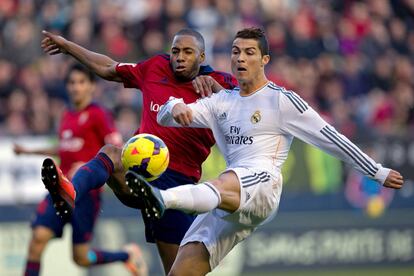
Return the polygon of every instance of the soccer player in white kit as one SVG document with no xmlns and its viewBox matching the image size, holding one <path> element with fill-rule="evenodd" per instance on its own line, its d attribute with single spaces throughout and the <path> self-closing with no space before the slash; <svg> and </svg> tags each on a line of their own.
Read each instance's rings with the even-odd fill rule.
<svg viewBox="0 0 414 276">
<path fill-rule="evenodd" d="M 169 275 L 204 275 L 213 270 L 235 245 L 245 239 L 260 225 L 270 220 L 278 208 L 282 187 L 281 166 L 287 157 L 292 140 L 296 137 L 323 150 L 352 165 L 356 169 L 387 187 L 398 189 L 403 186 L 403 178 L 399 172 L 383 167 L 365 154 L 355 145 L 326 122 L 304 101 L 296 94 L 274 84 L 266 78 L 264 68 L 270 59 L 267 40 L 263 31 L 257 28 L 248 28 L 238 32 L 233 42 L 231 56 L 232 71 L 240 86 L 232 90 L 223 90 L 209 98 L 200 99 L 195 103 L 186 105 L 182 99 L 170 99 L 161 109 L 158 114 L 158 122 L 163 125 L 208 128 L 212 130 L 218 146 L 226 160 L 227 168 L 218 178 L 195 185 L 186 185 L 164 190 L 153 187 L 141 177 L 132 172 L 126 174 L 127 184 L 136 192 L 146 198 L 146 216 L 155 218 L 161 216 L 165 209 L 170 208 L 200 214 L 187 232 L 181 244 L 175 261 Z"/>
</svg>

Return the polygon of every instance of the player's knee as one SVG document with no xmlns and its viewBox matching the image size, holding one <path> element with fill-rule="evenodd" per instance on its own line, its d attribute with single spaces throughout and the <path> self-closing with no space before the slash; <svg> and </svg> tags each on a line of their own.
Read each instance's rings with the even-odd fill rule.
<svg viewBox="0 0 414 276">
<path fill-rule="evenodd" d="M 114 172 L 122 172 L 123 170 L 123 166 L 121 161 L 121 157 L 122 149 L 113 145 L 108 144 L 108 145 L 103 146 L 100 151 L 100 152 L 104 153 L 110 158 L 114 165 Z"/>
<path fill-rule="evenodd" d="M 34 230 L 32 234 L 32 236 L 29 247 L 29 256 L 31 259 L 35 259 L 40 258 L 41 254 L 42 254 L 43 250 L 50 239 L 48 235 L 44 234 L 42 231 L 38 231 Z"/>
</svg>

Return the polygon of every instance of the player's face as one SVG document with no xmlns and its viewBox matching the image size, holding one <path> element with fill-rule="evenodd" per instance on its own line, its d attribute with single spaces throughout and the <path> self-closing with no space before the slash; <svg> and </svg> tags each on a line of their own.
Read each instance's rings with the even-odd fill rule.
<svg viewBox="0 0 414 276">
<path fill-rule="evenodd" d="M 231 63 L 233 75 L 235 76 L 239 83 L 248 82 L 253 82 L 257 80 L 261 80 L 264 75 L 264 66 L 270 61 L 270 57 L 267 55 L 262 56 L 259 46 L 258 41 L 251 39 L 236 38 L 233 42 L 231 56 Z"/>
<path fill-rule="evenodd" d="M 94 82 L 90 81 L 87 75 L 80 71 L 74 71 L 70 72 L 66 86 L 70 97 L 73 104 L 77 107 L 85 107 L 91 102 L 92 98 L 92 94 L 94 90 Z"/>
<path fill-rule="evenodd" d="M 195 37 L 188 35 L 178 35 L 174 37 L 171 49 L 171 58 L 170 60 L 172 68 L 177 79 L 184 81 L 188 81 L 196 77 L 200 68 L 200 64 L 205 60 L 205 54 L 201 51 L 199 46 Z"/>
</svg>

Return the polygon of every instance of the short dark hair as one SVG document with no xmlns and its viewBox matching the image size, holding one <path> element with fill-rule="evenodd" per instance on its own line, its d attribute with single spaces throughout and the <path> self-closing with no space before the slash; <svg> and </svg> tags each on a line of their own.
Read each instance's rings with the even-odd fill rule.
<svg viewBox="0 0 414 276">
<path fill-rule="evenodd" d="M 174 36 L 185 35 L 193 36 L 197 41 L 199 44 L 199 46 L 200 50 L 205 51 L 205 41 L 203 37 L 199 32 L 192 29 L 186 28 L 184 28 L 177 32 Z"/>
<path fill-rule="evenodd" d="M 77 71 L 78 71 L 86 75 L 91 82 L 95 82 L 95 74 L 86 67 L 84 65 L 77 63 L 75 63 L 70 66 L 67 73 L 65 81 L 66 83 L 69 81 L 69 77 L 72 72 Z"/>
<path fill-rule="evenodd" d="M 269 55 L 269 45 L 266 36 L 265 32 L 261 28 L 255 27 L 251 27 L 249 28 L 245 28 L 237 32 L 235 39 L 237 38 L 248 39 L 253 39 L 257 41 L 261 52 L 262 56 L 267 55 Z"/>
</svg>

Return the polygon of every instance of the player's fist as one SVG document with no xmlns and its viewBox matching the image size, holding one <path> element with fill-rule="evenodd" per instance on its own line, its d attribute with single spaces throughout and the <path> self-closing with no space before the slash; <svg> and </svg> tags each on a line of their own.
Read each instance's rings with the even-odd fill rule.
<svg viewBox="0 0 414 276">
<path fill-rule="evenodd" d="M 61 36 L 53 34 L 44 30 L 42 32 L 44 38 L 41 42 L 41 46 L 44 52 L 50 55 L 55 55 L 61 53 L 66 54 L 67 52 L 65 48 L 65 46 L 67 42 L 67 40 Z"/>
<path fill-rule="evenodd" d="M 404 181 L 403 176 L 398 172 L 394 170 L 391 170 L 386 179 L 383 185 L 384 186 L 390 188 L 398 189 L 402 188 Z"/>
<path fill-rule="evenodd" d="M 13 146 L 13 150 L 16 155 L 22 154 L 26 152 L 26 150 L 21 146 L 17 144 L 14 144 Z"/>
<path fill-rule="evenodd" d="M 201 95 L 202 98 L 211 96 L 212 93 L 216 93 L 220 91 L 220 90 L 224 88 L 213 78 L 210 76 L 197 76 L 192 82 L 194 88 L 196 92 L 197 93 Z"/>
<path fill-rule="evenodd" d="M 193 120 L 192 111 L 186 104 L 182 103 L 179 103 L 175 105 L 174 106 L 171 112 L 172 112 L 172 115 L 175 121 L 183 126 L 189 126 L 192 122 Z"/>
</svg>

